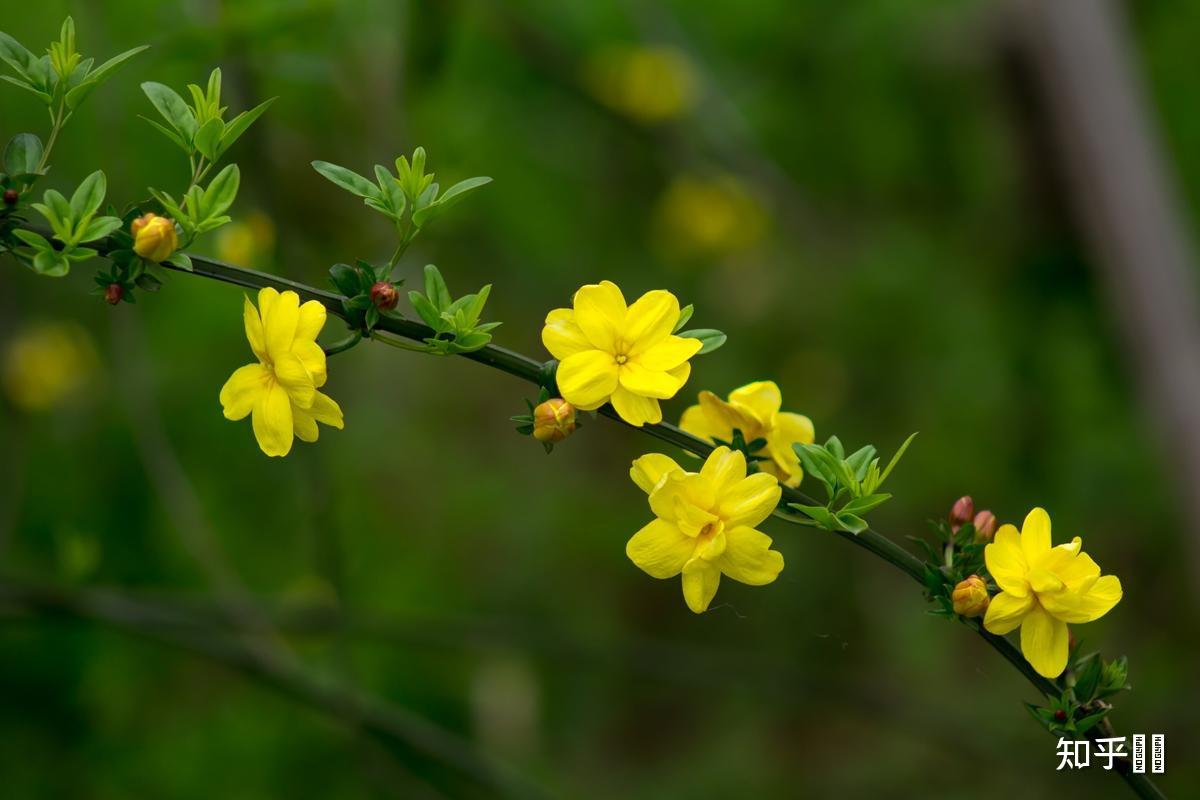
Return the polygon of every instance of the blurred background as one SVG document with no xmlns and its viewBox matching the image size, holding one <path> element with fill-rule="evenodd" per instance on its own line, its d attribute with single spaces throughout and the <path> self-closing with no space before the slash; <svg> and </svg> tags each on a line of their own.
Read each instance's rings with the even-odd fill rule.
<svg viewBox="0 0 1200 800">
<path fill-rule="evenodd" d="M 232 114 L 277 94 L 280 99 L 229 155 L 243 170 L 234 223 L 206 242 L 209 254 L 318 285 L 334 262 L 386 258 L 393 246 L 387 222 L 310 170 L 317 158 L 365 172 L 423 144 L 443 185 L 480 173 L 496 180 L 420 238 L 401 266 L 410 283 L 433 261 L 460 294 L 490 281 L 497 342 L 541 358 L 540 321 L 580 284 L 610 277 L 631 295 L 666 286 L 698 308 L 692 324 L 730 333 L 725 349 L 697 361 L 686 393 L 665 405 L 673 421 L 699 392 L 775 378 L 790 409 L 854 447 L 873 442 L 888 456 L 911 430 L 922 432 L 889 485 L 897 498 L 872 516 L 877 528 L 903 543 L 967 492 L 1005 522 L 1047 506 L 1059 541 L 1074 535 L 1127 592 L 1113 614 L 1078 631 L 1086 648 L 1130 656 L 1132 692 L 1116 698 L 1118 732 L 1167 734 L 1167 794 L 1197 797 L 1197 574 L 1200 567 L 1200 346 L 1192 242 L 1200 201 L 1200 123 L 1195 64 L 1200 6 L 1149 2 L 797 2 L 465 0 L 434 3 L 169 0 L 97 4 L 48 0 L 10 7 L 0 27 L 38 53 L 73 13 L 83 53 L 103 58 L 142 43 L 154 45 L 91 97 L 61 138 L 48 186 L 66 190 L 100 166 L 118 203 L 185 186 L 188 165 L 139 115 L 154 115 L 139 82 L 200 83 L 219 64 Z M 61 280 L 42 279 L 6 261 L 0 303 L 0 570 L 42 599 L 0 609 L 0 781 L 8 798 L 479 797 L 500 793 L 466 769 L 378 735 L 378 717 L 428 733 L 422 719 L 551 795 L 582 798 L 1126 796 L 1119 779 L 1099 769 L 1056 773 L 1055 743 L 1021 707 L 1034 690 L 973 634 L 934 616 L 908 578 L 832 536 L 767 522 L 788 565 L 775 585 L 755 589 L 726 581 L 707 615 L 687 611 L 677 581 L 652 581 L 624 557 L 624 541 L 650 518 L 627 464 L 656 443 L 606 420 L 590 423 L 549 456 L 511 427 L 532 387 L 472 363 L 363 346 L 332 359 L 328 391 L 344 408 L 347 427 L 271 461 L 256 448 L 249 424 L 224 421 L 216 395 L 231 371 L 249 360 L 238 289 L 175 274 L 161 293 L 113 310 L 89 294 L 93 264 Z M 0 84 L 0 135 L 47 130 L 43 110 L 17 88 Z"/>
</svg>

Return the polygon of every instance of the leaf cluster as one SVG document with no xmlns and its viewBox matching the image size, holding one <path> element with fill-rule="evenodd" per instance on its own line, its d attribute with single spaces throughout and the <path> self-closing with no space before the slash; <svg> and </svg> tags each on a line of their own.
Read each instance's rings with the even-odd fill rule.
<svg viewBox="0 0 1200 800">
<path fill-rule="evenodd" d="M 818 527 L 832 531 L 846 531 L 857 534 L 867 529 L 868 525 L 863 515 L 881 505 L 891 498 L 890 494 L 878 491 L 906 451 L 916 434 L 908 437 L 887 465 L 881 470 L 874 446 L 867 445 L 846 457 L 842 442 L 834 435 L 823 445 L 796 443 L 794 448 L 806 474 L 819 481 L 826 490 L 827 502 L 824 506 L 790 503 L 791 507 L 803 513 Z"/>
<path fill-rule="evenodd" d="M 381 316 L 391 316 L 391 312 L 383 311 L 376 306 L 371 296 L 372 287 L 379 282 L 387 282 L 395 286 L 403 285 L 403 280 L 391 281 L 389 277 L 391 269 L 387 265 L 375 266 L 364 260 L 359 259 L 354 266 L 343 264 L 335 264 L 330 270 L 330 279 L 333 286 L 346 298 L 341 302 L 353 327 L 370 332 L 377 324 Z"/>
<path fill-rule="evenodd" d="M 187 88 L 192 99 L 190 104 L 176 91 L 161 83 L 147 81 L 141 85 L 142 90 L 167 124 L 163 125 L 146 117 L 141 117 L 193 159 L 194 176 L 197 181 L 205 175 L 208 168 L 200 166 L 207 160 L 209 167 L 217 162 L 228 150 L 271 105 L 278 98 L 271 98 L 250 109 L 239 113 L 227 122 L 224 117 L 227 107 L 221 105 L 221 70 L 217 68 L 210 73 L 206 88 L 190 83 Z"/>
<path fill-rule="evenodd" d="M 480 318 L 492 286 L 487 284 L 476 293 L 464 295 L 456 299 L 452 297 L 440 272 L 435 265 L 429 264 L 424 269 L 424 284 L 425 292 L 411 291 L 409 297 L 414 309 L 424 322 L 435 331 L 435 336 L 424 339 L 433 352 L 442 355 L 471 352 L 482 348 L 491 341 L 490 331 L 499 326 L 500 322 L 480 323 Z"/>
<path fill-rule="evenodd" d="M 235 200 L 240 186 L 240 170 L 236 164 L 229 164 L 212 179 L 206 189 L 194 183 L 179 202 L 172 195 L 150 187 L 150 193 L 168 215 L 178 224 L 184 235 L 181 247 L 186 247 L 198 236 L 215 229 L 231 221 L 231 217 L 225 213 Z"/>
<path fill-rule="evenodd" d="M 96 171 L 83 180 L 69 200 L 56 190 L 47 190 L 43 196 L 43 202 L 31 204 L 47 221 L 53 232 L 53 238 L 61 244 L 59 248 L 37 232 L 17 229 L 12 233 L 29 247 L 13 251 L 21 260 L 40 274 L 52 277 L 63 277 L 69 272 L 71 263 L 86 260 L 98 254 L 96 250 L 81 245 L 104 238 L 121 226 L 121 219 L 114 216 L 96 216 L 106 195 L 106 180 L 102 171 Z"/>
<path fill-rule="evenodd" d="M 1026 708 L 1035 719 L 1052 734 L 1062 737 L 1077 738 L 1089 732 L 1106 718 L 1112 707 L 1104 700 L 1128 688 L 1128 662 L 1125 656 L 1112 660 L 1105 660 L 1097 652 L 1076 657 L 1076 646 L 1067 680 L 1068 686 L 1058 697 L 1050 697 L 1048 706 L 1040 707 L 1031 703 L 1025 703 Z"/>
<path fill-rule="evenodd" d="M 929 614 L 951 618 L 959 617 L 954 611 L 951 593 L 957 584 L 972 575 L 977 575 L 986 580 L 989 595 L 994 595 L 998 590 L 987 571 L 984 559 L 985 542 L 975 543 L 975 526 L 971 523 L 964 523 L 955 533 L 946 520 L 929 521 L 934 534 L 933 543 L 927 538 L 912 536 L 907 537 L 921 548 L 926 558 L 923 578 L 928 598 L 938 606 Z"/>
</svg>

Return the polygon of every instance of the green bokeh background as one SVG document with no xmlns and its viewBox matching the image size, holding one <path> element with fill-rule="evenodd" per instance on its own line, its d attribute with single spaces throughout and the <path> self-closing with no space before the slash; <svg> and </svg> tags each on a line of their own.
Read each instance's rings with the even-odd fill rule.
<svg viewBox="0 0 1200 800">
<path fill-rule="evenodd" d="M 91 98 L 63 135 L 47 185 L 66 190 L 100 166 L 117 201 L 143 198 L 146 185 L 177 191 L 188 177 L 176 151 L 135 115 L 154 114 L 137 83 L 154 79 L 181 89 L 220 64 L 233 112 L 277 94 L 281 99 L 230 154 L 244 173 L 235 215 L 272 220 L 275 245 L 260 247 L 256 266 L 316 285 L 333 262 L 388 256 L 387 223 L 308 168 L 318 158 L 364 171 L 422 143 L 443 183 L 482 173 L 496 180 L 419 239 L 402 266 L 410 282 L 433 260 L 460 293 L 493 282 L 488 318 L 504 320 L 497 342 L 541 357 L 540 320 L 580 284 L 610 277 L 632 294 L 667 286 L 698 308 L 693 324 L 727 330 L 729 344 L 697 362 L 686 394 L 774 377 L 789 409 L 811 415 L 818 433 L 891 451 L 912 429 L 922 432 L 890 485 L 897 498 L 872 516 L 876 527 L 901 540 L 966 492 L 1010 522 L 1038 504 L 1125 585 L 1125 599 L 1108 617 L 1079 631 L 1088 646 L 1130 656 L 1133 692 L 1119 697 L 1113 719 L 1120 732 L 1167 734 L 1167 794 L 1197 797 L 1197 616 L 1177 487 L 1137 393 L 1090 256 L 1023 145 L 1021 113 L 986 30 L 993 4 L 936 2 L 475 2 L 416 3 L 181 0 L 177 2 L 9 2 L 0 27 L 37 51 L 71 12 L 83 52 L 104 57 L 144 42 L 154 45 Z M 691 615 L 675 581 L 654 582 L 626 560 L 623 542 L 650 517 L 643 495 L 627 480 L 628 463 L 655 442 L 604 420 L 590 423 L 549 457 L 510 427 L 531 387 L 462 359 L 435 359 L 368 345 L 331 360 L 329 388 L 348 424 L 276 461 L 258 452 L 248 425 L 223 420 L 216 394 L 231 370 L 249 361 L 237 288 L 175 275 L 160 294 L 114 310 L 90 297 L 91 263 L 62 280 L 44 280 L 5 261 L 0 299 L 0 346 L 42 320 L 82 325 L 99 364 L 70 402 L 33 415 L 7 404 L 0 420 L 5 571 L 30 579 L 202 600 L 212 589 L 180 543 L 179 525 L 206 526 L 245 582 L 272 605 L 332 603 L 375 631 L 293 638 L 308 663 L 457 731 L 562 797 L 1123 797 L 1124 786 L 1101 770 L 1057 774 L 1054 742 L 1020 707 L 1033 690 L 972 634 L 934 617 L 907 578 L 832 537 L 768 522 L 788 566 L 769 588 L 724 584 L 710 613 Z M 356 733 L 222 666 L 98 626 L 49 624 L 11 614 L 0 625 L 0 795 L 13 798 L 418 797 L 469 792 L 420 759 L 396 762 Z M 1192 208 L 1200 208 L 1200 128 L 1194 62 L 1200 7 L 1135 1 L 1129 19 L 1168 153 Z M 683 48 L 700 91 L 690 112 L 654 125 L 598 100 L 586 64 L 611 48 L 653 42 Z M 686 176 L 736 183 L 759 211 L 739 221 L 759 233 L 698 248 L 663 220 L 663 195 Z M 0 84 L 0 135 L 46 130 L 43 110 L 16 88 Z M 182 466 L 199 511 L 155 489 L 164 453 Z M 688 397 L 665 404 L 676 420 Z"/>
</svg>

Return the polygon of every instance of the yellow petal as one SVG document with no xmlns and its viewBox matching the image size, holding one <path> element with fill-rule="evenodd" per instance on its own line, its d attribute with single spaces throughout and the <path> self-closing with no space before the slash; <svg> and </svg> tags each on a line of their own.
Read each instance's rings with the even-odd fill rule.
<svg viewBox="0 0 1200 800">
<path fill-rule="evenodd" d="M 655 519 L 636 533 L 627 543 L 626 554 L 635 565 L 653 577 L 661 579 L 670 578 L 679 574 L 688 560 L 692 558 L 696 540 L 683 534 L 676 526 L 660 519 Z"/>
<path fill-rule="evenodd" d="M 727 542 L 724 553 L 715 563 L 726 576 L 745 584 L 757 586 L 772 583 L 784 567 L 782 554 L 770 549 L 772 542 L 771 538 L 751 527 L 741 526 L 725 530 Z"/>
<path fill-rule="evenodd" d="M 649 496 L 650 507 L 657 517 L 675 523 L 686 535 L 694 537 L 706 526 L 717 522 L 718 518 L 708 510 L 712 498 L 705 495 L 707 483 L 700 475 L 672 472 L 661 478 Z"/>
<path fill-rule="evenodd" d="M 314 442 L 318 440 L 319 436 L 319 427 L 315 419 L 308 411 L 293 404 L 292 409 L 293 423 L 293 427 L 296 437 L 306 442 Z"/>
<path fill-rule="evenodd" d="M 307 411 L 314 419 L 323 424 L 343 430 L 344 424 L 343 412 L 340 407 L 332 398 L 318 391 L 315 394 L 313 404 Z"/>
<path fill-rule="evenodd" d="M 762 433 L 762 427 L 754 417 L 721 399 L 711 392 L 703 391 L 698 396 L 700 405 L 711 418 L 722 420 L 730 432 L 736 429 L 741 430 L 744 437 L 748 442 L 760 437 Z"/>
<path fill-rule="evenodd" d="M 599 284 L 585 285 L 576 292 L 573 301 L 576 324 L 595 348 L 611 354 L 616 352 L 616 341 L 624 324 L 627 309 L 624 298 L 619 288 L 611 282 L 605 281 Z"/>
<path fill-rule="evenodd" d="M 704 344 L 698 339 L 669 335 L 655 345 L 637 353 L 630 352 L 630 358 L 645 367 L 656 370 L 669 370 L 679 366 L 696 354 Z"/>
<path fill-rule="evenodd" d="M 682 387 L 683 383 L 665 371 L 654 371 L 632 361 L 622 365 L 619 369 L 619 380 L 621 385 L 632 393 L 646 397 L 661 399 L 668 399 L 674 396 Z"/>
<path fill-rule="evenodd" d="M 648 494 L 653 491 L 662 477 L 671 472 L 683 472 L 682 468 L 672 459 L 665 455 L 657 453 L 649 453 L 633 461 L 629 475 L 638 487 Z"/>
<path fill-rule="evenodd" d="M 262 361 L 267 360 L 267 352 L 261 319 L 258 311 L 248 297 L 244 297 L 244 326 L 247 339 L 255 355 Z"/>
<path fill-rule="evenodd" d="M 1045 552 L 1036 560 L 1030 562 L 1031 569 L 1040 568 L 1056 573 L 1067 567 L 1077 556 L 1081 550 L 1082 542 L 1081 537 L 1077 536 L 1070 542 L 1056 546 Z"/>
<path fill-rule="evenodd" d="M 986 630 L 997 635 L 1003 635 L 1010 632 L 1020 625 L 1025 616 L 1035 604 L 1033 596 L 1029 594 L 1019 596 L 1006 592 L 1002 592 L 991 598 L 983 624 Z"/>
<path fill-rule="evenodd" d="M 613 407 L 624 421 L 636 427 L 640 427 L 647 423 L 656 424 L 662 421 L 662 413 L 658 400 L 633 393 L 619 385 L 612 394 L 611 399 Z"/>
<path fill-rule="evenodd" d="M 296 331 L 299 318 L 299 296 L 293 291 L 284 291 L 269 306 L 269 311 L 261 311 L 267 350 L 272 359 L 277 359 L 290 350 Z"/>
<path fill-rule="evenodd" d="M 1028 577 L 1029 583 L 1032 589 L 1040 596 L 1044 594 L 1058 592 L 1065 589 L 1065 584 L 1059 577 L 1045 569 L 1037 568 L 1030 571 Z"/>
<path fill-rule="evenodd" d="M 261 364 L 256 363 L 244 366 L 236 370 L 222 387 L 219 397 L 225 418 L 236 421 L 243 419 L 250 414 L 259 395 L 266 390 L 271 377 L 271 371 Z"/>
<path fill-rule="evenodd" d="M 741 451 L 732 450 L 728 447 L 722 446 L 715 449 L 710 453 L 700 471 L 701 475 L 712 484 L 713 490 L 719 497 L 746 477 L 746 464 L 745 457 Z"/>
<path fill-rule="evenodd" d="M 769 426 L 781 408 L 782 400 L 779 388 L 773 381 L 760 381 L 745 385 L 731 392 L 728 399 L 730 403 L 753 416 L 763 426 Z"/>
<path fill-rule="evenodd" d="M 295 335 L 296 340 L 314 341 L 322 330 L 327 318 L 327 310 L 323 304 L 315 300 L 311 300 L 306 302 L 299 307 L 298 320 Z"/>
<path fill-rule="evenodd" d="M 1091 622 L 1103 616 L 1119 602 L 1123 594 L 1120 582 L 1116 576 L 1109 575 L 1100 578 L 1092 584 L 1086 592 L 1078 593 L 1069 590 L 1057 593 L 1039 596 L 1039 600 L 1048 613 L 1064 622 L 1076 624 Z"/>
<path fill-rule="evenodd" d="M 1039 507 L 1030 511 L 1023 524 L 1021 534 L 1021 545 L 1028 563 L 1032 565 L 1036 559 L 1041 557 L 1051 549 L 1051 524 L 1049 516 L 1045 510 Z"/>
<path fill-rule="evenodd" d="M 298 339 L 293 343 L 291 352 L 298 357 L 311 376 L 314 384 L 318 388 L 324 385 L 327 380 L 327 358 L 323 349 L 314 341 Z"/>
<path fill-rule="evenodd" d="M 721 522 L 714 523 L 716 529 L 716 533 L 710 537 L 706 543 L 702 543 L 696 550 L 695 555 L 698 557 L 711 562 L 715 561 L 723 555 L 727 547 L 727 538 Z"/>
<path fill-rule="evenodd" d="M 711 442 L 714 438 L 729 439 L 730 431 L 724 427 L 721 421 L 716 419 L 698 404 L 687 408 L 682 415 L 679 426 L 684 431 L 700 438 Z"/>
<path fill-rule="evenodd" d="M 290 451 L 293 441 L 293 422 L 290 403 L 287 392 L 276 382 L 272 381 L 266 391 L 259 393 L 252 414 L 252 426 L 260 448 L 267 456 L 286 456 Z"/>
<path fill-rule="evenodd" d="M 1054 618 L 1039 606 L 1035 604 L 1021 623 L 1021 649 L 1026 659 L 1041 676 L 1053 679 L 1060 675 L 1067 666 L 1069 647 L 1069 635 L 1066 623 Z"/>
<path fill-rule="evenodd" d="M 997 533 L 994 541 L 986 546 L 984 552 L 986 564 L 989 572 L 1002 590 L 1015 596 L 1024 597 L 1029 591 L 1027 582 L 1028 566 L 1021 544 L 1020 536 L 1010 523 L 1001 527 Z"/>
<path fill-rule="evenodd" d="M 274 372 L 277 381 L 284 387 L 293 403 L 302 408 L 309 408 L 313 403 L 316 389 L 312 377 L 299 358 L 291 352 L 283 352 L 275 359 Z"/>
<path fill-rule="evenodd" d="M 617 387 L 618 381 L 618 368 L 611 354 L 598 350 L 588 350 L 574 354 L 561 361 L 557 370 L 557 383 L 562 397 L 577 408 L 583 410 L 594 410 L 605 403 Z"/>
<path fill-rule="evenodd" d="M 621 337 L 629 347 L 628 354 L 634 356 L 652 349 L 664 342 L 671 333 L 680 315 L 680 308 L 677 298 L 670 292 L 663 290 L 655 290 L 646 293 L 628 308 L 621 331 Z M 678 361 L 668 366 L 677 366 Z"/>
<path fill-rule="evenodd" d="M 807 416 L 789 412 L 781 412 L 776 415 L 775 423 L 776 427 L 776 434 L 781 440 L 790 444 L 799 442 L 809 444 L 813 443 L 815 438 L 815 430 L 812 422 Z"/>
<path fill-rule="evenodd" d="M 259 313 L 264 325 L 268 313 L 280 296 L 280 294 L 276 289 L 269 287 L 265 287 L 259 291 L 258 300 L 258 307 Z"/>
<path fill-rule="evenodd" d="M 774 476 L 763 473 L 757 473 L 733 484 L 718 498 L 718 514 L 729 527 L 746 526 L 756 526 L 770 516 L 777 506 L 781 496 L 781 488 L 778 481 Z"/>
<path fill-rule="evenodd" d="M 595 349 L 574 320 L 574 312 L 569 309 L 554 309 L 547 315 L 542 332 L 542 341 L 547 350 L 557 359 L 562 360 L 572 355 L 586 350 Z"/>
<path fill-rule="evenodd" d="M 696 613 L 702 613 L 707 609 L 718 589 L 721 574 L 719 569 L 712 563 L 699 558 L 693 558 L 685 564 L 683 571 L 682 586 L 686 603 L 691 610 Z"/>
<path fill-rule="evenodd" d="M 1099 579 L 1101 572 L 1100 568 L 1087 553 L 1080 552 L 1075 558 L 1058 567 L 1057 574 L 1064 582 L 1070 591 L 1079 592 L 1084 591 Z"/>
</svg>

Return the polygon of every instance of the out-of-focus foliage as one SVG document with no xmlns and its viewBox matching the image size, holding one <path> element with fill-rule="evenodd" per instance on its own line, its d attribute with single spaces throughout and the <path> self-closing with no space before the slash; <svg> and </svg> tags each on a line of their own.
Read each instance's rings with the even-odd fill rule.
<svg viewBox="0 0 1200 800">
<path fill-rule="evenodd" d="M 236 110 L 280 98 L 236 144 L 243 177 L 232 223 L 199 247 L 317 285 L 333 263 L 388 259 L 396 230 L 312 171 L 310 161 L 373 165 L 425 143 L 444 175 L 490 174 L 496 182 L 414 242 L 396 275 L 419 287 L 420 266 L 435 260 L 452 287 L 491 285 L 497 342 L 539 355 L 541 321 L 579 285 L 611 278 L 633 294 L 668 287 L 731 337 L 665 408 L 673 420 L 706 388 L 718 393 L 769 377 L 824 436 L 889 444 L 921 430 L 870 523 L 902 541 L 968 491 L 1006 523 L 1044 504 L 1064 536 L 1083 533 L 1095 558 L 1123 578 L 1124 602 L 1085 631 L 1087 648 L 1131 656 L 1129 682 L 1112 720 L 1122 732 L 1168 734 L 1168 795 L 1197 791 L 1185 754 L 1200 730 L 1179 699 L 1198 671 L 1197 611 L 1178 597 L 1191 581 L 1179 504 L 1087 254 L 1041 176 L 1054 171 L 1024 147 L 1029 124 L 1009 82 L 987 3 L 608 2 L 411 3 L 256 0 L 117 4 L 53 1 L 6 13 L 0 27 L 23 42 L 47 41 L 70 12 L 90 53 L 152 44 L 75 111 L 43 186 L 68 194 L 97 167 L 108 176 L 108 198 L 142 199 L 147 185 L 179 195 L 190 178 L 175 146 L 135 117 L 149 112 L 140 81 L 181 87 L 221 66 L 225 101 Z M 824 796 L 1116 797 L 1123 788 L 1102 770 L 1056 774 L 1053 742 L 1017 702 L 1039 698 L 981 642 L 928 616 L 918 586 L 824 532 L 765 524 L 787 566 L 770 587 L 724 586 L 718 605 L 699 618 L 679 602 L 677 583 L 650 581 L 625 559 L 624 540 L 645 521 L 644 499 L 626 477 L 631 459 L 654 448 L 649 439 L 599 419 L 546 454 L 507 420 L 531 388 L 460 358 L 436 359 L 366 344 L 338 357 L 330 384 L 350 422 L 283 462 L 265 459 L 246 432 L 223 420 L 216 392 L 245 356 L 239 290 L 181 274 L 135 306 L 110 307 L 89 296 L 91 265 L 51 282 L 8 263 L 0 299 L 0 340 L 11 355 L 43 320 L 73 320 L 94 344 L 92 379 L 66 403 L 31 414 L 77 375 L 37 377 L 7 363 L 0 436 L 0 555 L 5 569 L 46 580 L 198 594 L 207 587 L 179 541 L 180 508 L 155 490 L 163 441 L 173 450 L 199 498 L 205 522 L 253 590 L 278 602 L 330 604 L 385 624 L 390 635 L 301 636 L 305 658 L 472 739 L 566 797 Z M 108 631 L 5 620 L 0 627 L 0 769 L 6 797 L 408 797 L 435 767 L 397 768 L 361 738 L 223 668 Z M 1200 12 L 1183 4 L 1133 4 L 1139 54 L 1186 196 L 1200 209 L 1200 113 L 1193 74 Z M 31 94 L 0 84 L 3 134 L 46 129 L 45 110 Z"/>
</svg>

